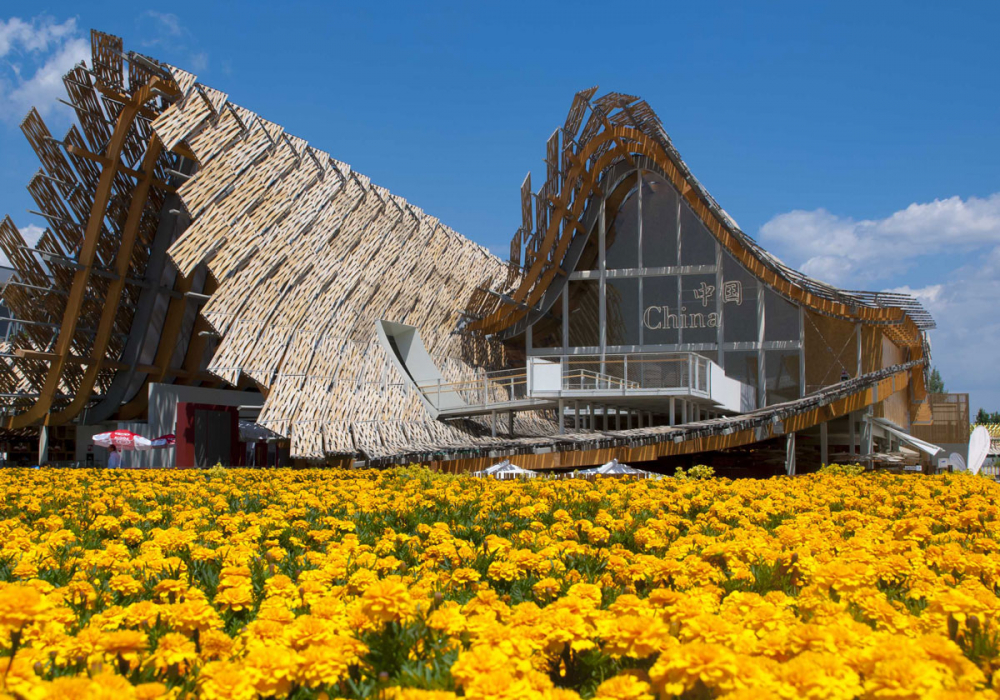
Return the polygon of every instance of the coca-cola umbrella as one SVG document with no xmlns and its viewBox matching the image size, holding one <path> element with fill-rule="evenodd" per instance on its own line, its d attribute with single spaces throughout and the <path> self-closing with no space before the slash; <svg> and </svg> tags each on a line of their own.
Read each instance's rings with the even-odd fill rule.
<svg viewBox="0 0 1000 700">
<path fill-rule="evenodd" d="M 93 435 L 93 441 L 95 445 L 107 448 L 114 446 L 120 451 L 131 450 L 137 450 L 141 451 L 172 446 L 175 442 L 175 436 L 170 434 L 151 439 L 146 438 L 131 431 L 121 429 Z"/>
</svg>

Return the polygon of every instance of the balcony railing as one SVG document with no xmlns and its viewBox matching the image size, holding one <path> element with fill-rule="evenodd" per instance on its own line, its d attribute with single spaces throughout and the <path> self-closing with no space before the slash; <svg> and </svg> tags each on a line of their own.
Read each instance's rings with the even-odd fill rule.
<svg viewBox="0 0 1000 700">
<path fill-rule="evenodd" d="M 450 382 L 443 379 L 421 382 L 416 385 L 428 403 L 440 412 L 463 412 L 469 409 L 503 410 L 513 404 L 524 406 L 551 403 L 554 399 L 592 394 L 597 396 L 670 395 L 712 398 L 712 362 L 695 353 L 631 353 L 600 356 L 563 356 L 555 358 L 531 357 L 529 366 L 481 373 L 478 377 Z"/>
</svg>

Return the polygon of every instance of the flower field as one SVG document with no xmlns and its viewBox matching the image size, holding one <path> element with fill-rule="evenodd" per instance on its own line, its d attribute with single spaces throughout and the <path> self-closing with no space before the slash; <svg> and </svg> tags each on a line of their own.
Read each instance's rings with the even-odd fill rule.
<svg viewBox="0 0 1000 700">
<path fill-rule="evenodd" d="M 171 472 L 6 470 L 0 473 L 0 698 L 256 698 L 672 698 L 953 698 L 997 696 L 1000 631 L 998 485 L 979 477 L 817 475 L 761 481 L 715 479 L 486 481 L 406 469 L 385 472 L 212 470 Z"/>
</svg>

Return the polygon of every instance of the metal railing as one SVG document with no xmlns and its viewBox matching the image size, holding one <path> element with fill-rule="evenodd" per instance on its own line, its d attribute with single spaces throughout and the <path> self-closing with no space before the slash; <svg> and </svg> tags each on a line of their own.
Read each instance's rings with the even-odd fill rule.
<svg viewBox="0 0 1000 700">
<path fill-rule="evenodd" d="M 563 372 L 563 390 L 598 389 L 629 390 L 685 389 L 692 393 L 710 394 L 710 360 L 694 353 L 630 353 L 599 356 L 566 356 L 562 358 Z M 581 372 L 601 377 L 605 386 L 579 386 L 575 379 Z"/>
<path fill-rule="evenodd" d="M 654 390 L 677 390 L 694 395 L 711 396 L 711 361 L 694 353 L 631 353 L 600 356 L 563 356 L 559 358 L 561 369 L 560 392 L 589 392 L 626 394 L 631 391 Z M 528 390 L 528 369 L 523 367 L 481 373 L 479 377 L 453 382 L 442 379 L 417 383 L 417 387 L 427 401 L 438 410 L 461 409 L 530 401 L 533 397 Z"/>
<path fill-rule="evenodd" d="M 441 379 L 431 382 L 418 382 L 417 387 L 428 401 L 436 408 L 454 407 L 456 399 L 469 406 L 479 406 L 528 400 L 526 368 L 521 367 L 482 373 L 479 378 L 455 382 L 448 382 Z"/>
</svg>

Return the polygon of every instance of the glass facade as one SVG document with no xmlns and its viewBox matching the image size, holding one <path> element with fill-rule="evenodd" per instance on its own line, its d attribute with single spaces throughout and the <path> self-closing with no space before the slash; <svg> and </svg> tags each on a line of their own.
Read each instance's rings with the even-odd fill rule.
<svg viewBox="0 0 1000 700">
<path fill-rule="evenodd" d="M 801 396 L 801 309 L 764 285 L 721 245 L 670 182 L 659 173 L 643 170 L 624 174 L 607 195 L 603 210 L 597 217 L 578 265 L 570 272 L 567 289 L 550 314 L 534 324 L 531 355 L 592 354 L 602 357 L 625 352 L 695 352 L 722 366 L 727 375 L 746 383 L 770 404 Z M 565 345 L 562 329 L 565 306 Z"/>
</svg>

